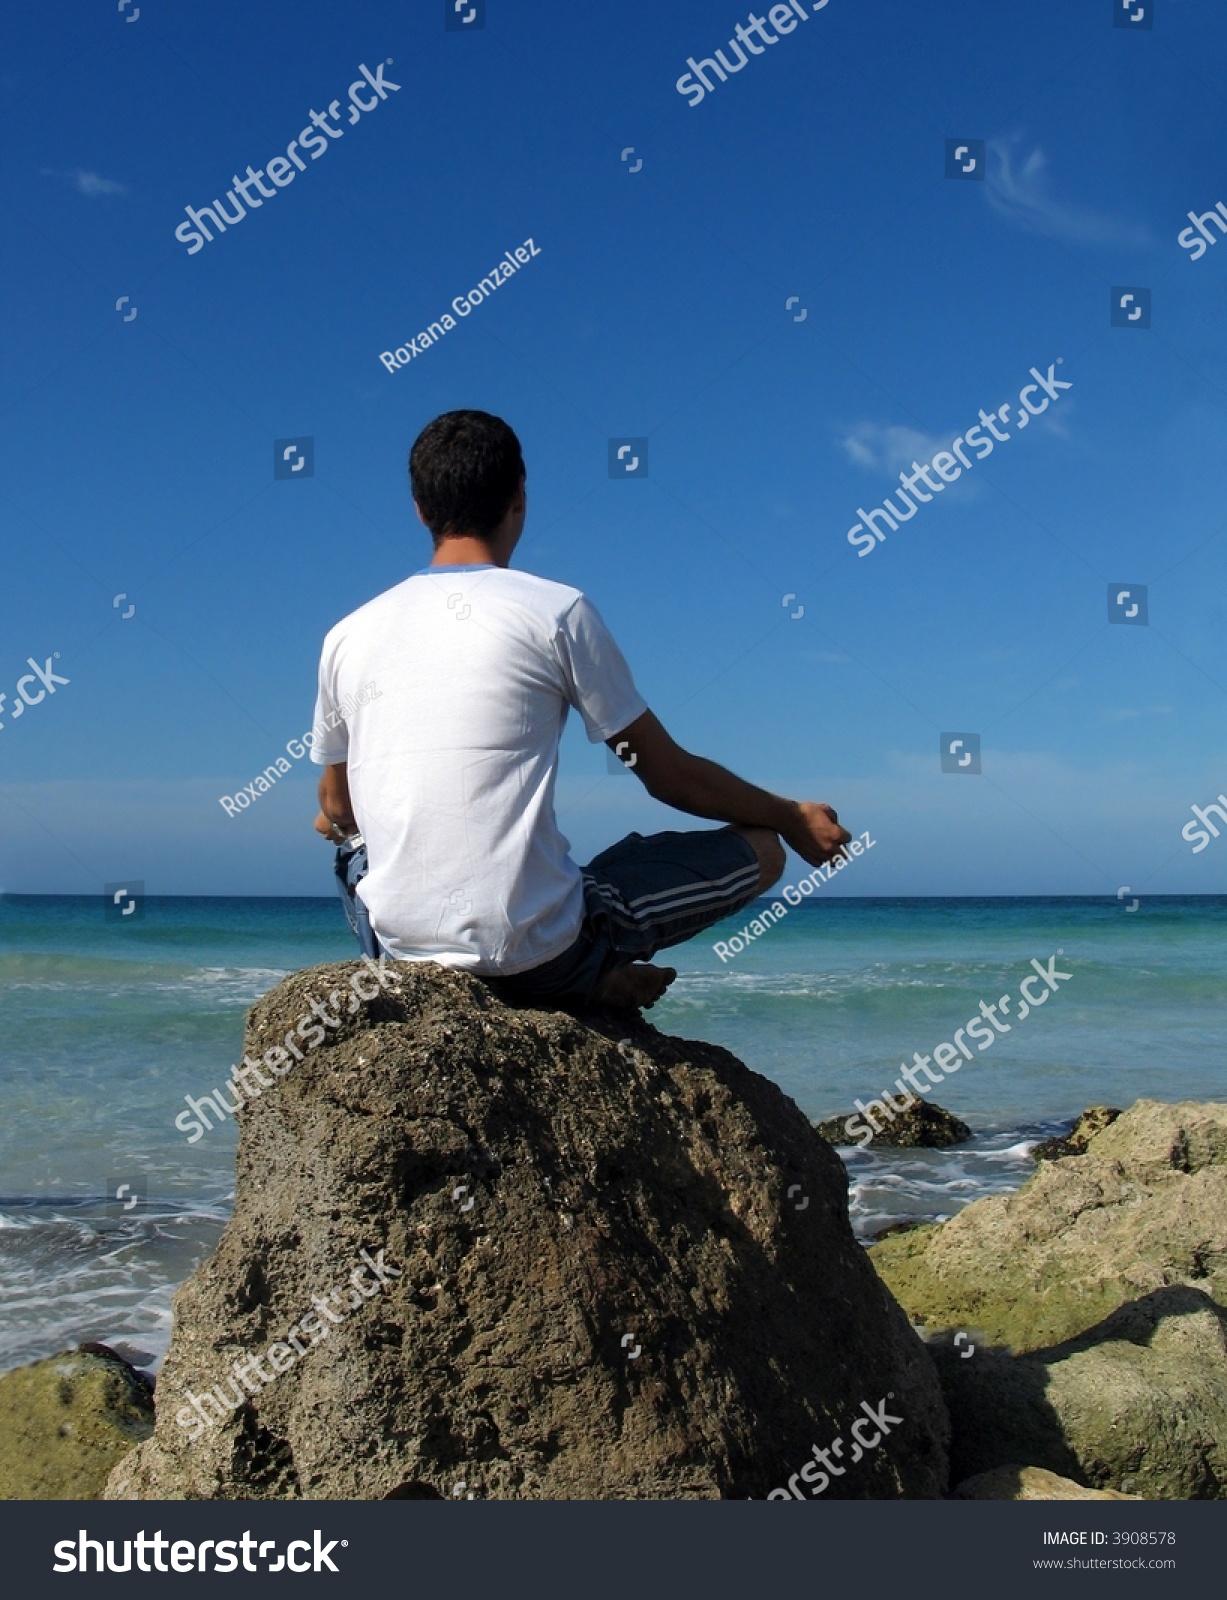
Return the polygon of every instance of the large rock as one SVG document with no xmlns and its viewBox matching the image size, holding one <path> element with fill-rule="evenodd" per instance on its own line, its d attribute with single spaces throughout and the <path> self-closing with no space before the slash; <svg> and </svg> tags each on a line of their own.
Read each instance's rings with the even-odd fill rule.
<svg viewBox="0 0 1227 1600">
<path fill-rule="evenodd" d="M 1128 1493 L 1150 1499 L 1227 1499 L 1227 1313 L 1199 1290 L 1173 1286 L 1122 1306 L 1097 1327 L 1058 1347 L 1017 1357 L 1004 1350 L 978 1348 L 969 1359 L 953 1344 L 935 1347 L 952 1419 L 952 1478 L 974 1477 L 1010 1463 L 1025 1462 L 1093 1488 Z"/>
<path fill-rule="evenodd" d="M 118 1466 L 107 1489 L 109 1498 L 760 1497 L 781 1486 L 871 1407 L 903 1419 L 879 1442 L 864 1429 L 826 1497 L 935 1497 L 945 1493 L 947 1420 L 932 1360 L 850 1232 L 844 1167 L 783 1092 L 719 1048 L 666 1038 L 637 1019 L 507 1009 L 476 979 L 428 965 L 397 966 L 385 993 L 339 1013 L 337 1030 L 261 1093 L 240 1116 L 235 1209 L 216 1252 L 177 1293 L 171 1348 L 158 1384 L 157 1435 Z M 320 995 L 344 988 L 357 963 L 299 972 L 262 999 L 248 1019 L 248 1056 L 276 1049 Z M 230 1407 L 203 1397 L 253 1353 L 264 1367 L 233 1386 Z"/>
<path fill-rule="evenodd" d="M 1227 1304 L 1227 1104 L 1138 1102 L 1089 1139 L 1085 1153 L 1043 1163 L 1018 1192 L 973 1203 L 948 1222 L 893 1235 L 872 1247 L 871 1256 L 881 1276 L 913 1318 L 933 1328 L 975 1328 L 1017 1351 L 1037 1350 L 1075 1337 L 1127 1302 L 1172 1285 L 1192 1285 L 1220 1304 Z"/>
<path fill-rule="evenodd" d="M 85 1500 L 100 1498 L 112 1467 L 154 1431 L 154 1411 L 150 1383 L 124 1360 L 105 1347 L 91 1344 L 0 1375 L 0 1500 L 36 1499 Z"/>
</svg>

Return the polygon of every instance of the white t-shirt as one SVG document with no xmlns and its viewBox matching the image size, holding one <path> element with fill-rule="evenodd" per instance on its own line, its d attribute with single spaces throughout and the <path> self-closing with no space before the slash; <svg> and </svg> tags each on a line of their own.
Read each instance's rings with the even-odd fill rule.
<svg viewBox="0 0 1227 1600">
<path fill-rule="evenodd" d="M 354 814 L 368 847 L 370 871 L 358 889 L 379 939 L 395 957 L 510 976 L 561 955 L 577 938 L 583 911 L 582 878 L 555 820 L 553 804 L 560 738 L 569 705 L 580 711 L 591 743 L 606 741 L 647 710 L 623 656 L 595 608 L 580 591 L 526 573 L 486 565 L 426 568 L 367 603 L 331 628 L 322 647 L 312 758 L 321 765 L 346 762 Z"/>
</svg>

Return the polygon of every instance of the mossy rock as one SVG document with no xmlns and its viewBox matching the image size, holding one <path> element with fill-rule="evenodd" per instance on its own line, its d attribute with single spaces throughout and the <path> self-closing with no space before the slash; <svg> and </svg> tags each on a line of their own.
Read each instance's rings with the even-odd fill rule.
<svg viewBox="0 0 1227 1600">
<path fill-rule="evenodd" d="M 1066 1135 L 1048 1139 L 1034 1146 L 1030 1154 L 1036 1161 L 1061 1159 L 1066 1157 L 1085 1154 L 1092 1138 L 1115 1121 L 1121 1114 L 1120 1110 L 1105 1106 L 1094 1106 L 1086 1109 L 1078 1118 Z"/>
<path fill-rule="evenodd" d="M 954 1489 L 949 1498 L 956 1500 L 1061 1501 L 1078 1500 L 1113 1500 L 1138 1501 L 1144 1497 L 1109 1489 L 1092 1489 L 1042 1468 L 1029 1466 L 1007 1465 L 968 1478 Z"/>
<path fill-rule="evenodd" d="M 140 1373 L 104 1346 L 93 1345 L 53 1356 L 0 1376 L 0 1500 L 87 1500 L 100 1498 L 108 1476 L 122 1456 L 153 1434 L 154 1414 L 151 1384 Z"/>
<path fill-rule="evenodd" d="M 967 1494 L 964 1481 L 1019 1461 L 1095 1490 L 1121 1492 L 1152 1500 L 1227 1500 L 1227 1313 L 1199 1289 L 1176 1284 L 1127 1303 L 1073 1341 L 1021 1356 L 977 1345 L 970 1358 L 950 1340 L 931 1343 L 952 1419 L 951 1474 Z"/>
<path fill-rule="evenodd" d="M 1039 1162 L 1033 1176 L 1015 1193 L 975 1201 L 950 1221 L 890 1235 L 869 1249 L 874 1266 L 913 1320 L 937 1329 L 981 1329 L 990 1341 L 1022 1353 L 1056 1345 L 1101 1322 L 1124 1303 L 1171 1286 L 1190 1285 L 1227 1307 L 1227 1104 L 1187 1102 L 1173 1105 L 1141 1100 L 1090 1137 L 1084 1154 Z"/>
</svg>

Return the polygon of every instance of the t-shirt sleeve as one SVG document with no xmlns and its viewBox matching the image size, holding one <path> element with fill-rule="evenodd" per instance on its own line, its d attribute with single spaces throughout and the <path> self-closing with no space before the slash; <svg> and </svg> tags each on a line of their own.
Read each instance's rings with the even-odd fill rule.
<svg viewBox="0 0 1227 1600">
<path fill-rule="evenodd" d="M 581 714 L 590 743 L 604 742 L 628 726 L 649 708 L 636 687 L 629 666 L 596 608 L 582 595 L 568 608 L 554 636 L 554 646 L 563 676 L 567 701 Z"/>
<path fill-rule="evenodd" d="M 333 697 L 330 640 L 325 642 L 319 670 L 318 689 L 312 731 L 315 741 L 311 749 L 311 760 L 320 765 L 340 764 L 347 760 L 349 740 L 347 727 L 340 715 Z"/>
</svg>

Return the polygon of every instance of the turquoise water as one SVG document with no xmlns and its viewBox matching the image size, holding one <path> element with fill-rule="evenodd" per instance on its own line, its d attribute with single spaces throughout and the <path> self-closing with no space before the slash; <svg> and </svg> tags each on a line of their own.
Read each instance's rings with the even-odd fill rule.
<svg viewBox="0 0 1227 1600">
<path fill-rule="evenodd" d="M 680 977 L 651 1017 L 664 1031 L 723 1044 L 784 1088 L 811 1117 L 835 1114 L 892 1086 L 902 1063 L 952 1037 L 979 1008 L 1018 991 L 1033 958 L 1071 974 L 1043 1006 L 1012 1025 L 931 1094 L 975 1129 L 974 1142 L 950 1152 L 848 1151 L 854 1221 L 864 1237 L 899 1216 L 947 1217 L 974 1197 L 1017 1186 L 1031 1169 L 1027 1146 L 1092 1102 L 1227 1097 L 1227 897 L 1154 897 L 1133 912 L 1107 899 L 807 900 L 726 964 L 711 948 L 750 920 L 747 912 L 669 956 Z M 244 1013 L 257 997 L 293 969 L 355 954 L 335 899 L 152 898 L 132 924 L 105 921 L 100 897 L 0 896 L 0 975 L 6 1022 L 0 1065 L 0 1368 L 94 1338 L 154 1361 L 166 1347 L 171 1292 L 216 1241 L 232 1197 L 234 1129 L 228 1122 L 191 1146 L 173 1124 L 187 1094 L 202 1095 L 221 1083 L 240 1054 Z M 110 1197 L 125 1182 L 127 1208 Z"/>
<path fill-rule="evenodd" d="M 894 1081 L 903 1062 L 945 1040 L 986 1002 L 1016 993 L 1033 957 L 1044 965 L 1060 949 L 1058 968 L 1073 974 L 1048 1001 L 945 1084 L 937 1098 L 977 1127 L 999 1127 L 1076 1113 L 1093 1100 L 1127 1105 L 1138 1098 L 1221 1098 L 1227 1090 L 1227 897 L 1150 897 L 1131 913 L 1116 899 L 833 900 L 804 903 L 725 965 L 710 949 L 723 930 L 712 930 L 700 958 L 688 960 L 669 1001 L 668 1028 L 718 1039 L 782 1085 L 808 1113 L 826 1116 Z"/>
</svg>

